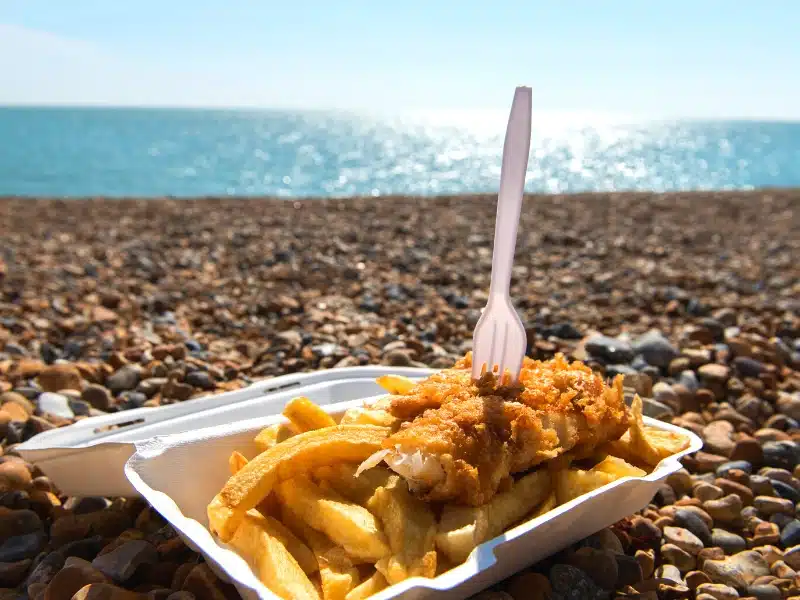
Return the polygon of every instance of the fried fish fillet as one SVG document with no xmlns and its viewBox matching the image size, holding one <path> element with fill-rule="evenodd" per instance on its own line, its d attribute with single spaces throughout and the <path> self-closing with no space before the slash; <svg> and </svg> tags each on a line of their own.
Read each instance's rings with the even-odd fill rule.
<svg viewBox="0 0 800 600">
<path fill-rule="evenodd" d="M 569 363 L 561 354 L 548 361 L 524 360 L 519 380 L 515 385 L 499 385 L 490 372 L 476 382 L 471 380 L 471 353 L 450 369 L 444 370 L 417 384 L 404 394 L 391 397 L 390 411 L 395 416 L 406 420 L 398 431 L 383 441 L 383 450 L 364 462 L 366 467 L 381 460 L 408 481 L 411 488 L 424 499 L 477 506 L 487 503 L 498 491 L 511 483 L 511 476 L 568 452 L 576 458 L 590 455 L 597 446 L 620 437 L 628 429 L 628 418 L 623 396 L 622 377 L 618 376 L 610 387 L 587 366 L 579 362 Z"/>
</svg>

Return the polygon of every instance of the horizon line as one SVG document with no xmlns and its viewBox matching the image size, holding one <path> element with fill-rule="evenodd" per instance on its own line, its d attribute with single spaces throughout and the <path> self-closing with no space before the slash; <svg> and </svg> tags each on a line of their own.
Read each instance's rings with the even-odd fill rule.
<svg viewBox="0 0 800 600">
<path fill-rule="evenodd" d="M 91 102 L 8 102 L 0 101 L 0 109 L 65 109 L 154 110 L 169 110 L 285 112 L 339 113 L 362 114 L 401 115 L 407 114 L 430 115 L 445 113 L 464 113 L 505 114 L 508 108 L 467 108 L 463 107 L 439 108 L 409 108 L 379 109 L 363 107 L 330 107 L 232 104 L 228 105 L 178 104 L 134 104 Z M 534 120 L 537 115 L 554 115 L 592 117 L 616 120 L 633 121 L 747 121 L 800 123 L 800 115 L 717 115 L 641 114 L 582 109 L 563 110 L 553 109 L 534 110 Z"/>
</svg>

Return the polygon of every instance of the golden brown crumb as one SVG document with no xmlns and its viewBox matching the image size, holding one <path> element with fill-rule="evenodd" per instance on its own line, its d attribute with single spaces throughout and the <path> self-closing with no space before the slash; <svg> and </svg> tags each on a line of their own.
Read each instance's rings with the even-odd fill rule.
<svg viewBox="0 0 800 600">
<path fill-rule="evenodd" d="M 476 381 L 471 380 L 471 354 L 467 354 L 451 369 L 444 370 L 417 384 L 408 395 L 392 397 L 390 410 L 396 417 L 409 420 L 384 442 L 385 448 L 407 453 L 418 451 L 427 456 L 435 456 L 442 468 L 443 476 L 436 481 L 417 482 L 420 494 L 429 500 L 479 505 L 488 501 L 509 477 L 569 451 L 576 458 L 589 455 L 598 445 L 620 437 L 627 428 L 627 413 L 623 398 L 622 378 L 618 376 L 610 387 L 587 366 L 579 362 L 569 363 L 561 354 L 548 361 L 535 361 L 525 357 L 518 384 L 501 386 L 490 372 Z"/>
</svg>

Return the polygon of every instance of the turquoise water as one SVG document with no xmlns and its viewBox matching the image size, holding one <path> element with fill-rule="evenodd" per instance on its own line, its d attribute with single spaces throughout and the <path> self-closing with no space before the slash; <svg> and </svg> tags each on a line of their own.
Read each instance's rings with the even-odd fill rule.
<svg viewBox="0 0 800 600">
<path fill-rule="evenodd" d="M 443 113 L 384 117 L 315 112 L 132 109 L 0 108 L 0 195 L 119 196 L 277 195 L 291 197 L 484 192 L 497 190 L 506 114 L 498 113 Z M 565 192 L 625 190 L 748 189 L 763 187 L 800 187 L 800 123 L 733 121 L 616 122 L 588 116 L 536 115 L 527 183 L 528 191 Z"/>
</svg>

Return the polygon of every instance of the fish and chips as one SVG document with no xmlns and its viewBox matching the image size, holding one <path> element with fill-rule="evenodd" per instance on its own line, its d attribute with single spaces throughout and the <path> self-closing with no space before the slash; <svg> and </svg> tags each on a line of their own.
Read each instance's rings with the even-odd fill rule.
<svg viewBox="0 0 800 600">
<path fill-rule="evenodd" d="M 643 477 L 663 459 L 690 446 L 688 437 L 643 424 L 641 399 L 637 396 L 629 410 L 624 402 L 621 376 L 608 385 L 581 362 L 569 362 L 561 355 L 549 361 L 524 360 L 518 383 L 501 385 L 490 372 L 473 382 L 470 353 L 453 366 L 420 381 L 394 375 L 377 378 L 389 395 L 370 405 L 347 410 L 338 420 L 303 396 L 288 403 L 283 412 L 287 422 L 265 428 L 253 440 L 260 453 L 250 460 L 235 450 L 229 460 L 231 477 L 208 506 L 209 527 L 216 536 L 244 557 L 262 583 L 279 597 L 330 600 L 360 600 L 412 577 L 432 578 L 468 560 L 477 546 L 579 497 L 620 479 Z"/>
</svg>

